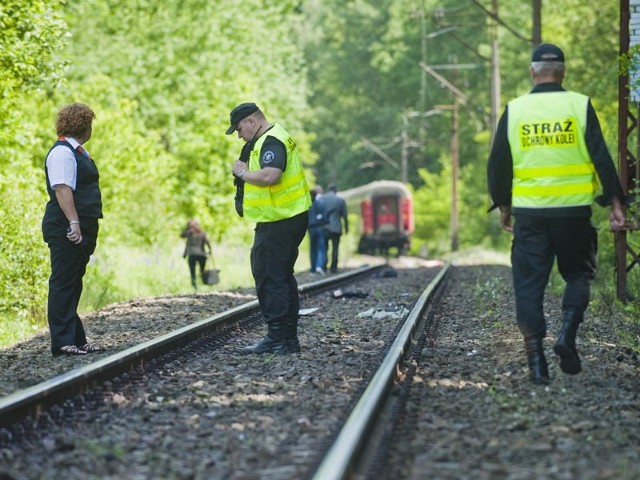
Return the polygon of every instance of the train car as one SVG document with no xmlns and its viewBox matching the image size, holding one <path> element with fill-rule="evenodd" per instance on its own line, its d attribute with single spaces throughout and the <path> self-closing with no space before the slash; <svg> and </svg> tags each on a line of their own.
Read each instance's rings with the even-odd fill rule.
<svg viewBox="0 0 640 480">
<path fill-rule="evenodd" d="M 411 236 L 414 230 L 413 200 L 410 190 L 403 183 L 396 181 L 378 181 L 339 193 L 347 202 L 351 211 L 357 210 L 360 218 L 360 237 L 358 245 L 358 253 L 376 255 L 388 255 L 391 249 L 395 249 L 397 255 L 405 254 L 410 246 Z"/>
</svg>

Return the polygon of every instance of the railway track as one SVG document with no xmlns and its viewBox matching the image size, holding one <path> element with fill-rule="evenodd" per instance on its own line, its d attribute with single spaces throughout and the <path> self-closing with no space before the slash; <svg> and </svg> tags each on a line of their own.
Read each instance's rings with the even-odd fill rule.
<svg viewBox="0 0 640 480">
<path fill-rule="evenodd" d="M 359 393 L 367 390 L 366 380 L 374 376 L 376 384 L 382 380 L 373 371 L 389 348 L 398 361 L 411 338 L 413 328 L 402 327 L 401 321 L 411 303 L 417 308 L 407 317 L 414 324 L 427 299 L 422 293 L 424 275 L 433 276 L 436 270 L 423 269 L 423 274 L 384 296 L 383 290 L 400 279 L 384 278 L 382 265 L 358 269 L 300 286 L 303 304 L 313 304 L 321 301 L 347 307 L 338 309 L 348 317 L 356 317 L 364 329 L 360 340 L 372 352 L 365 352 L 362 361 L 340 379 L 329 369 L 324 378 L 311 378 L 323 362 L 322 349 L 289 357 L 237 356 L 236 342 L 251 343 L 237 338 L 261 325 L 257 302 L 251 301 L 173 332 L 120 352 L 3 398 L 0 402 L 0 452 L 19 452 L 28 458 L 43 448 L 55 453 L 71 449 L 85 450 L 81 438 L 95 437 L 93 448 L 106 449 L 112 460 L 124 454 L 118 452 L 130 441 L 131 431 L 137 440 L 136 449 L 154 435 L 142 433 L 150 419 L 157 419 L 175 410 L 186 416 L 189 409 L 196 408 L 185 422 L 196 422 L 189 428 L 206 429 L 201 424 L 218 417 L 217 408 L 203 413 L 200 398 L 206 396 L 209 407 L 214 404 L 233 408 L 234 403 L 261 403 L 261 398 L 274 405 L 256 405 L 249 418 L 243 417 L 247 412 L 237 414 L 223 435 L 230 435 L 227 446 L 219 446 L 220 451 L 228 450 L 230 444 L 241 444 L 246 451 L 247 436 L 234 430 L 255 429 L 261 438 L 270 438 L 275 435 L 269 425 L 253 426 L 274 416 L 283 376 L 290 375 L 304 386 L 308 385 L 316 396 L 318 390 L 326 397 L 318 402 L 333 411 L 304 444 L 301 451 L 292 445 L 295 462 L 279 461 L 256 478 L 308 478 L 340 423 L 333 415 L 346 418 Z M 233 460 L 229 462 L 228 470 L 216 473 L 208 463 L 192 474 L 150 472 L 145 470 L 152 467 L 146 460 L 130 478 L 234 478 Z M 76 478 L 109 478 L 108 471 L 118 469 L 101 458 L 91 458 L 92 467 L 74 467 L 83 474 Z M 348 356 L 352 351 L 351 347 L 343 348 L 335 334 L 344 335 L 349 326 L 335 327 L 331 324 L 328 335 L 317 331 L 319 337 Z M 276 364 L 283 370 L 266 390 L 261 387 L 264 381 L 250 373 L 264 368 L 266 363 Z M 211 366 L 223 355 L 233 380 L 213 383 Z M 298 417 L 286 420 L 274 431 L 299 428 L 313 422 L 312 414 L 301 412 Z M 154 456 L 167 449 L 156 445 L 145 445 L 145 456 Z M 259 455 L 276 453 L 268 443 L 259 445 Z M 13 466 L 12 473 L 35 468 L 31 465 Z M 296 375 L 286 364 L 304 363 Z M 190 456 L 183 445 L 169 450 Z M 361 316 L 372 311 L 377 312 L 377 318 Z M 187 382 L 173 392 L 174 382 Z M 342 322 L 341 318 L 330 316 L 330 322 Z M 99 473 L 92 477 L 86 472 L 97 469 Z M 286 395 L 295 396 L 295 390 L 287 389 Z M 389 376 L 389 359 L 383 364 Z M 240 394 L 249 384 L 251 392 Z M 73 473 L 65 472 L 66 478 L 75 478 Z M 23 478 L 41 478 L 30 473 Z M 199 453 L 200 462 L 209 455 Z M 372 333 L 370 326 L 383 329 Z M 359 450 L 354 448 L 353 457 L 359 456 Z M 175 423 L 164 418 L 160 423 Z M 143 405 L 145 412 L 135 411 Z M 353 315 L 354 307 L 361 315 Z M 42 466 L 37 471 L 52 467 Z"/>
<path fill-rule="evenodd" d="M 47 381 L 0 399 L 0 427 L 9 427 L 21 419 L 29 416 L 36 420 L 46 408 L 64 401 L 77 394 L 85 393 L 106 380 L 110 380 L 123 373 L 134 371 L 146 363 L 163 355 L 181 348 L 197 339 L 223 329 L 232 324 L 251 317 L 259 312 L 258 300 L 253 300 L 149 341 L 115 354 L 84 367 L 76 369 Z M 300 286 L 299 290 L 302 295 L 337 287 L 380 269 L 381 265 L 362 267 L 348 272 L 323 279 Z"/>
<path fill-rule="evenodd" d="M 379 441 L 383 436 L 386 423 L 389 419 L 383 413 L 393 410 L 393 400 L 389 394 L 395 382 L 401 381 L 402 371 L 406 370 L 403 365 L 405 359 L 415 341 L 416 332 L 425 327 L 423 316 L 428 307 L 434 308 L 434 303 L 444 289 L 444 283 L 451 267 L 448 263 L 436 276 L 422 293 L 407 316 L 391 347 L 351 413 L 330 449 L 322 461 L 314 475 L 312 480 L 340 480 L 352 477 L 358 470 L 365 474 L 376 457 L 370 453 L 384 447 Z M 367 450 L 369 455 L 363 455 Z"/>
<path fill-rule="evenodd" d="M 331 479 L 383 480 L 435 478 L 446 480 L 570 478 L 632 480 L 639 476 L 637 447 L 640 429 L 637 405 L 640 388 L 637 359 L 616 346 L 609 322 L 590 319 L 580 343 L 584 372 L 576 376 L 562 375 L 552 355 L 553 337 L 546 344 L 553 383 L 543 389 L 528 383 L 520 335 L 513 321 L 513 298 L 507 266 L 476 266 L 396 268 L 397 278 L 384 278 L 380 270 L 363 273 L 356 284 L 328 285 L 302 295 L 301 308 L 315 312 L 301 318 L 300 333 L 302 352 L 291 356 L 240 355 L 238 350 L 263 335 L 259 315 L 194 338 L 178 348 L 138 362 L 112 379 L 99 382 L 8 427 L 0 428 L 0 477 L 18 480 L 50 478 L 84 479 L 249 480 Z M 560 300 L 550 295 L 546 307 L 551 338 Z M 149 311 L 170 310 L 185 299 L 167 299 Z M 363 295 L 333 295 L 337 288 Z M 406 307 L 416 307 L 411 314 L 393 315 Z M 119 315 L 106 321 L 129 318 L 114 310 Z M 434 289 L 446 280 L 446 289 Z"/>
</svg>

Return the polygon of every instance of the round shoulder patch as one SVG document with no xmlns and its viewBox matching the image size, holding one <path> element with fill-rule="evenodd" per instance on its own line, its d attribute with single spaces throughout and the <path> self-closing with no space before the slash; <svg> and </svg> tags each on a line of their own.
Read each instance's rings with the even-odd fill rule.
<svg viewBox="0 0 640 480">
<path fill-rule="evenodd" d="M 273 151 L 269 150 L 268 150 L 263 153 L 262 160 L 263 165 L 267 165 L 271 163 L 275 160 L 275 155 Z"/>
</svg>

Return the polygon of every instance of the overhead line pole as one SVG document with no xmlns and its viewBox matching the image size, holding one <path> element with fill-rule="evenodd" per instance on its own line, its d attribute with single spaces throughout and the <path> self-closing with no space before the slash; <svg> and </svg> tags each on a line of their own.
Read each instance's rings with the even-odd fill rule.
<svg viewBox="0 0 640 480">
<path fill-rule="evenodd" d="M 501 107 L 500 100 L 501 89 L 500 66 L 500 61 L 498 35 L 498 26 L 494 19 L 490 25 L 490 31 L 492 39 L 491 68 L 491 106 L 490 119 L 491 145 L 493 140 L 497 127 L 499 112 Z M 492 0 L 493 15 L 498 18 L 498 0 Z"/>
<path fill-rule="evenodd" d="M 619 175 L 623 191 L 625 196 L 636 190 L 639 173 L 637 160 L 629 148 L 629 135 L 638 129 L 638 117 L 631 112 L 629 106 L 630 89 L 629 82 L 629 74 L 620 74 L 618 81 L 618 161 Z M 627 280 L 627 274 L 638 262 L 638 256 L 631 248 L 627 241 L 627 230 L 614 233 L 615 251 L 615 267 L 617 298 L 625 303 L 628 299 Z M 619 53 L 621 57 L 629 53 L 631 21 L 630 0 L 620 0 L 620 36 Z M 627 254 L 631 254 L 632 262 L 627 266 Z M 632 223 L 629 227 L 629 232 L 639 227 Z"/>
<path fill-rule="evenodd" d="M 533 18 L 532 45 L 534 48 L 538 45 L 542 43 L 542 19 L 541 21 L 542 13 L 542 0 L 533 0 Z"/>
<path fill-rule="evenodd" d="M 436 109 L 452 111 L 451 142 L 452 171 L 451 196 L 451 251 L 457 251 L 458 247 L 458 213 L 457 190 L 457 180 L 459 165 L 459 125 L 458 104 L 466 105 L 467 100 L 467 96 L 453 84 L 426 64 L 420 63 L 421 67 L 452 92 L 454 98 L 451 105 L 447 105 L 435 106 Z"/>
</svg>

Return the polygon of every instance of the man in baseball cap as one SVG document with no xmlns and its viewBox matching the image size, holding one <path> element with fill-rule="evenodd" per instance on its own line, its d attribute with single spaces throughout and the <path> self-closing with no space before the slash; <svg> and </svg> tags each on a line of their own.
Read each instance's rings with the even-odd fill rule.
<svg viewBox="0 0 640 480">
<path fill-rule="evenodd" d="M 555 45 L 548 43 L 543 43 L 536 47 L 533 52 L 532 57 L 532 62 L 559 62 L 564 63 L 564 55 L 561 49 Z"/>
<path fill-rule="evenodd" d="M 564 280 L 564 291 L 558 307 L 562 310 L 553 323 L 556 327 L 553 350 L 564 373 L 574 375 L 583 370 L 576 345 L 577 330 L 584 321 L 597 268 L 597 232 L 591 224 L 592 205 L 597 198 L 599 204 L 612 207 L 609 217 L 611 231 L 622 231 L 626 224 L 624 195 L 613 160 L 607 148 L 596 112 L 588 96 L 577 92 L 566 90 L 562 85 L 566 70 L 563 51 L 554 44 L 544 43 L 533 49 L 529 71 L 534 84 L 530 92 L 510 101 L 502 114 L 495 133 L 487 170 L 492 208 L 499 208 L 501 228 L 513 235 L 511 257 L 517 327 L 523 335 L 530 380 L 537 385 L 548 384 L 551 380 L 542 342 L 547 333 L 547 307 L 544 302 L 544 294 L 554 264 Z M 598 185 L 603 187 L 599 196 Z"/>
<path fill-rule="evenodd" d="M 230 113 L 230 126 L 225 133 L 228 135 L 232 134 L 236 129 L 239 122 L 247 117 L 252 114 L 260 110 L 258 106 L 254 103 L 242 103 L 234 108 Z"/>
</svg>

